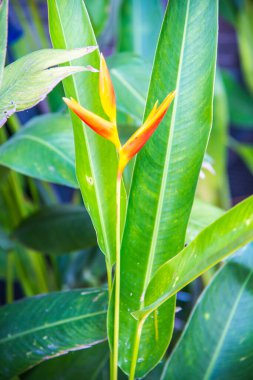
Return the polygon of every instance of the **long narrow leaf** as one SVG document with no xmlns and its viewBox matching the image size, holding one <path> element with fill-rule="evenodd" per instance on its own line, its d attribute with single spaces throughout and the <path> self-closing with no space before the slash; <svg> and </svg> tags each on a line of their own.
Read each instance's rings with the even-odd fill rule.
<svg viewBox="0 0 253 380">
<path fill-rule="evenodd" d="M 144 305 L 144 295 L 151 277 L 161 265 L 180 251 L 184 247 L 186 231 L 200 169 L 210 131 L 212 118 L 212 106 L 217 40 L 217 1 L 209 0 L 201 2 L 194 0 L 170 0 L 165 16 L 156 53 L 145 114 L 148 115 L 157 99 L 161 102 L 171 90 L 176 90 L 176 97 L 164 120 L 155 133 L 139 154 L 136 161 L 132 182 L 125 230 L 122 243 L 121 266 L 121 275 L 124 280 L 121 285 L 120 348 L 119 362 L 122 369 L 129 374 L 137 331 L 137 323 L 130 314 Z M 174 299 L 172 299 L 146 321 L 142 333 L 137 364 L 136 377 L 142 377 L 156 365 L 163 355 L 170 341 L 174 323 Z"/>
<path fill-rule="evenodd" d="M 220 379 L 227 380 L 252 379 L 253 363 L 252 349 L 253 343 L 252 323 L 253 317 L 253 295 L 252 291 L 253 285 L 253 246 L 249 245 L 240 255 L 230 260 L 217 274 L 200 298 L 191 316 L 182 336 L 164 369 L 162 380 L 203 380 Z"/>
<path fill-rule="evenodd" d="M 204 272 L 232 253 L 252 240 L 253 240 L 253 195 L 233 208 L 205 229 L 184 249 L 176 256 L 160 267 L 153 277 L 148 287 L 145 295 L 144 308 L 134 313 L 135 318 L 141 318 L 150 313 L 185 286 L 199 276 Z"/>
<path fill-rule="evenodd" d="M 115 222 L 116 218 L 115 193 L 115 189 L 117 165 L 117 158 L 114 146 L 109 142 L 97 135 L 82 123 L 76 116 L 72 114 L 76 154 L 76 172 L 85 205 L 90 214 L 96 230 L 100 247 L 107 257 L 108 261 L 113 265 L 115 258 Z M 58 48 L 72 48 L 85 45 L 96 45 L 96 40 L 83 0 L 48 0 L 49 12 L 50 33 L 53 45 Z M 100 102 L 98 91 L 98 74 L 91 75 L 81 74 L 64 81 L 64 87 L 66 96 L 73 97 L 81 104 L 90 110 L 104 116 Z M 99 68 L 99 54 L 97 50 L 88 59 L 84 58 L 80 59 L 78 63 L 84 66 L 88 63 L 96 68 Z M 124 221 L 124 210 L 126 201 L 124 190 L 122 193 L 122 221 Z"/>
</svg>

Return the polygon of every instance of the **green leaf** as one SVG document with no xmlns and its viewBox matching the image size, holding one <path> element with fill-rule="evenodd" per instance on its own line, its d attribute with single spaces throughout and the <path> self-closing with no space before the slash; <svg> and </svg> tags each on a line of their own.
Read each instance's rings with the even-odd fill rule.
<svg viewBox="0 0 253 380">
<path fill-rule="evenodd" d="M 161 2 L 158 0 L 125 0 L 122 5 L 120 19 L 121 19 L 119 41 L 118 49 L 121 51 L 133 52 L 151 61 L 153 60 L 160 29 L 162 22 L 163 12 Z"/>
<path fill-rule="evenodd" d="M 253 121 L 253 100 L 249 93 L 244 89 L 242 85 L 238 83 L 234 77 L 226 71 L 222 71 L 222 77 L 226 90 L 229 109 L 230 122 L 233 124 L 233 127 L 242 127 L 246 129 L 252 129 Z"/>
<path fill-rule="evenodd" d="M 224 380 L 251 379 L 253 364 L 252 352 L 253 338 L 252 330 L 253 310 L 252 306 L 253 302 L 253 245 L 247 247 L 245 252 L 230 260 L 217 274 L 211 283 L 205 290 L 198 301 L 181 338 L 169 359 L 164 369 L 162 380 L 179 380 L 183 379 L 194 380 L 222 379 Z"/>
<path fill-rule="evenodd" d="M 53 254 L 62 254 L 88 248 L 96 245 L 96 235 L 89 216 L 84 207 L 69 205 L 56 205 L 45 207 L 22 221 L 21 225 L 14 231 L 12 237 L 24 245 L 38 251 Z"/>
<path fill-rule="evenodd" d="M 8 11 L 8 0 L 2 0 L 0 4 L 0 33 L 1 37 L 0 44 L 0 89 L 1 87 L 2 80 L 4 68 L 6 55 L 7 41 L 7 31 Z"/>
<path fill-rule="evenodd" d="M 217 219 L 223 215 L 224 211 L 221 209 L 198 199 L 197 198 L 194 202 L 191 212 L 189 223 L 187 228 L 186 241 L 188 243 L 194 239 L 202 230 Z"/>
<path fill-rule="evenodd" d="M 201 232 L 192 242 L 175 257 L 164 264 L 157 271 L 150 282 L 145 295 L 144 308 L 134 313 L 135 318 L 142 318 L 151 312 L 189 283 L 199 276 L 204 272 L 232 253 L 249 242 L 253 239 L 253 195 L 227 212 L 220 218 Z"/>
<path fill-rule="evenodd" d="M 98 344 L 88 349 L 82 350 L 75 352 L 70 352 L 66 355 L 61 356 L 44 362 L 27 372 L 21 375 L 21 380 L 46 380 L 44 379 L 53 380 L 71 380 L 84 378 L 91 380 L 99 380 L 103 379 L 104 368 L 109 357 L 108 344 L 103 342 L 102 344 Z"/>
<path fill-rule="evenodd" d="M 115 262 L 116 201 L 116 187 L 117 157 L 115 148 L 112 144 L 95 133 L 83 124 L 79 118 L 72 113 L 71 115 L 73 124 L 76 154 L 76 172 L 85 205 L 90 214 L 97 233 L 99 245 L 111 265 Z M 84 45 L 96 45 L 96 41 L 89 18 L 83 1 L 69 0 L 48 0 L 50 32 L 53 45 L 59 48 L 72 48 Z M 98 74 L 91 75 L 81 74 L 64 80 L 64 89 L 67 97 L 72 96 L 81 104 L 90 110 L 100 115 L 104 115 L 101 106 L 98 90 Z M 99 52 L 95 51 L 89 58 L 89 64 L 97 68 L 99 67 Z M 122 206 L 122 222 L 124 222 L 124 211 L 126 202 L 124 189 L 121 200 Z M 77 62 L 84 66 L 87 64 L 87 58 L 82 58 Z"/>
<path fill-rule="evenodd" d="M 217 40 L 217 1 L 209 0 L 204 2 L 184 0 L 185 1 L 170 0 L 164 20 L 156 53 L 145 115 L 149 113 L 158 98 L 160 103 L 169 92 L 176 89 L 176 97 L 163 121 L 149 141 L 140 152 L 137 157 L 131 186 L 125 230 L 122 242 L 121 263 L 121 275 L 124 280 L 121 284 L 120 349 L 119 364 L 124 371 L 129 373 L 137 330 L 137 323 L 130 313 L 142 307 L 144 295 L 151 277 L 159 267 L 183 248 L 185 241 L 185 235 L 200 170 L 211 126 L 212 114 L 212 106 Z M 160 308 L 158 314 L 148 319 L 142 332 L 136 372 L 136 377 L 142 377 L 156 365 L 163 355 L 170 341 L 174 322 L 174 306 L 175 302 L 174 298 Z"/>
<path fill-rule="evenodd" d="M 0 308 L 0 322 L 1 326 L 0 337 L 0 375 L 1 379 L 8 379 L 19 374 L 32 367 L 44 360 L 58 356 L 74 350 L 80 350 L 89 347 L 106 339 L 106 322 L 107 292 L 99 289 L 87 289 L 83 290 L 79 290 L 51 293 L 46 295 L 28 298 Z"/>
<path fill-rule="evenodd" d="M 5 143 L 0 146 L 0 164 L 10 168 L 21 173 L 38 179 L 72 187 L 78 187 L 75 174 L 74 151 L 74 141 L 70 118 L 68 115 L 54 114 L 49 114 L 33 118 L 26 126 Z"/>
<path fill-rule="evenodd" d="M 65 62 L 71 59 L 73 60 L 88 54 L 93 51 L 96 47 L 87 47 L 73 50 L 47 49 L 40 50 L 29 54 L 23 57 L 11 64 L 5 67 L 3 74 L 3 81 L 0 90 L 0 128 L 7 120 L 7 118 L 17 111 L 21 111 L 32 107 L 45 98 L 48 93 L 63 79 L 70 75 L 87 70 L 94 70 L 90 67 L 52 67 Z"/>
</svg>

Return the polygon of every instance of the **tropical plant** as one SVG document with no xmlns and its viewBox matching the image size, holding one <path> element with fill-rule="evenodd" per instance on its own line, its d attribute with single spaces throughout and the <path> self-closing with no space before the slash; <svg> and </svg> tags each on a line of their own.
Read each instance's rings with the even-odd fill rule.
<svg viewBox="0 0 253 380">
<path fill-rule="evenodd" d="M 3 212 L 0 216 L 0 252 L 6 266 L 6 305 L 0 308 L 0 379 L 45 379 L 123 379 L 127 378 L 164 379 L 250 379 L 252 375 L 252 333 L 250 324 L 253 316 L 252 281 L 253 195 L 230 209 L 225 163 L 225 147 L 227 143 L 227 101 L 221 73 L 216 77 L 215 108 L 213 112 L 218 30 L 218 0 L 169 0 L 155 50 L 135 43 L 133 32 L 130 42 L 132 52 L 143 54 L 148 59 L 154 55 L 152 70 L 135 56 L 122 53 L 107 62 L 99 49 L 86 4 L 91 14 L 93 24 L 102 41 L 108 38 L 108 30 L 103 17 L 108 1 L 103 1 L 98 14 L 96 5 L 80 0 L 48 0 L 49 28 L 53 49 L 46 48 L 29 54 L 4 67 L 7 36 L 8 0 L 3 0 L 0 6 L 0 27 L 3 37 L 0 52 L 0 108 L 2 128 L 0 152 L 0 204 Z M 60 110 L 33 118 L 25 127 L 18 131 L 15 112 L 27 109 L 38 103 L 63 79 L 64 103 L 70 108 L 70 115 Z M 172 335 L 177 311 L 176 300 L 200 275 L 207 286 L 196 304 L 180 338 L 175 346 Z M 210 188 L 212 205 L 203 201 L 204 186 L 198 185 L 202 167 L 212 169 L 210 163 L 203 163 L 213 123 L 214 127 L 207 152 L 215 156 L 217 176 Z M 162 13 L 157 0 L 146 3 L 125 1 L 119 17 L 131 24 L 135 7 L 147 10 L 147 21 L 154 10 L 158 8 L 157 21 Z M 54 189 L 47 182 L 71 187 L 72 202 L 67 205 L 58 204 Z M 119 52 L 128 50 L 126 25 L 120 31 Z M 17 277 L 26 298 L 14 302 L 14 284 Z M 36 6 L 32 8 L 43 47 L 48 46 L 40 27 Z M 205 274 L 222 262 L 219 270 L 206 281 Z M 63 90 L 59 87 L 52 97 L 58 97 Z M 127 77 L 132 70 L 135 74 L 134 81 Z M 217 141 L 219 145 L 218 154 L 214 148 Z"/>
</svg>

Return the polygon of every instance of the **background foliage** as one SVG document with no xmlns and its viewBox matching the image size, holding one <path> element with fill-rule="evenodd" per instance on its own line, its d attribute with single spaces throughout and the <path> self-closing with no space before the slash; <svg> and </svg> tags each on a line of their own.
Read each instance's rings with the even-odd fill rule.
<svg viewBox="0 0 253 380">
<path fill-rule="evenodd" d="M 196 8 L 197 1 L 170 1 L 170 8 L 162 25 L 167 2 L 158 0 L 87 0 L 11 1 L 0 4 L 0 117 L 2 125 L 8 119 L 0 134 L 0 282 L 2 307 L 0 311 L 0 379 L 7 379 L 18 376 L 22 379 L 109 379 L 109 357 L 106 327 L 107 294 L 106 277 L 115 260 L 115 197 L 110 188 L 116 177 L 116 154 L 111 144 L 87 129 L 75 116 L 71 119 L 61 99 L 65 93 L 104 117 L 98 97 L 98 74 L 94 72 L 81 73 L 88 64 L 99 69 L 99 50 L 86 55 L 84 50 L 72 50 L 98 44 L 107 59 L 117 98 L 118 120 L 121 139 L 125 141 L 139 125 L 157 98 L 162 98 L 175 87 L 179 95 L 160 130 L 137 157 L 133 174 L 133 161 L 126 170 L 121 198 L 123 225 L 126 208 L 126 197 L 130 196 L 127 220 L 122 246 L 124 275 L 127 280 L 122 285 L 120 364 L 122 370 L 129 373 L 137 321 L 126 315 L 143 307 L 150 311 L 155 300 L 161 302 L 157 315 L 151 314 L 143 332 L 137 364 L 137 375 L 149 379 L 251 379 L 253 367 L 252 348 L 252 244 L 236 252 L 235 256 L 211 269 L 189 284 L 198 274 L 209 267 L 209 253 L 220 259 L 224 256 L 223 238 L 216 241 L 218 249 L 212 249 L 207 230 L 198 235 L 205 227 L 214 222 L 214 234 L 228 236 L 231 252 L 252 238 L 252 225 L 244 226 L 245 216 L 252 217 L 252 198 L 230 212 L 231 220 L 224 216 L 215 224 L 225 211 L 251 194 L 253 186 L 253 31 L 252 26 L 253 8 L 251 0 L 219 0 L 219 17 L 218 63 L 216 68 L 212 129 L 204 161 L 204 179 L 198 179 L 211 124 L 212 80 L 215 71 L 216 1 L 205 0 Z M 171 264 L 160 269 L 168 278 L 174 267 L 189 273 L 189 281 L 181 282 L 175 276 L 170 285 L 149 281 L 157 269 L 174 255 Z M 182 257 L 193 257 L 197 248 L 207 247 L 205 260 L 195 265 L 199 272 L 189 271 L 191 263 L 184 260 L 186 267 L 181 266 Z M 174 320 L 175 298 L 162 302 L 177 292 L 178 309 Z M 155 319 L 162 334 L 157 341 Z M 69 50 L 51 54 L 52 47 Z M 7 54 L 5 48 L 9 4 Z M 147 268 L 141 275 L 138 267 Z M 177 256 L 185 243 L 189 245 Z M 120 379 L 126 379 L 124 373 L 120 371 Z M 128 285 L 135 281 L 134 291 Z M 178 161 L 185 170 L 179 171 Z M 152 210 L 158 210 L 154 219 Z"/>
</svg>

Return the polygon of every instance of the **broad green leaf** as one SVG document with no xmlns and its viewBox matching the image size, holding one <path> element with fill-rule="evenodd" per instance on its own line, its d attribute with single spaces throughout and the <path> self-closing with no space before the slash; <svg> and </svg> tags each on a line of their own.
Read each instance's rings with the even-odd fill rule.
<svg viewBox="0 0 253 380">
<path fill-rule="evenodd" d="M 104 373 L 106 373 L 106 365 L 109 357 L 108 344 L 103 342 L 102 344 L 98 344 L 88 349 L 82 350 L 75 352 L 69 352 L 68 354 L 45 361 L 34 368 L 21 375 L 21 380 L 46 380 L 44 379 L 53 380 L 69 380 L 80 379 L 99 380 L 104 379 Z"/>
<path fill-rule="evenodd" d="M 233 124 L 233 127 L 242 127 L 246 129 L 252 129 L 253 123 L 253 100 L 249 93 L 244 89 L 242 85 L 238 83 L 234 77 L 226 71 L 222 71 L 222 77 L 226 90 L 229 109 L 230 122 Z"/>
<path fill-rule="evenodd" d="M 198 199 L 197 198 L 194 202 L 191 212 L 186 235 L 186 242 L 188 243 L 194 239 L 202 230 L 217 219 L 223 215 L 224 211 L 221 209 Z"/>
<path fill-rule="evenodd" d="M 117 98 L 117 108 L 128 116 L 132 116 L 140 126 L 142 120 L 144 111 L 151 69 L 150 65 L 138 57 L 131 54 L 119 54 L 110 58 L 110 71 L 116 94 Z"/>
<path fill-rule="evenodd" d="M 253 47 L 252 49 L 253 43 L 253 26 L 252 22 L 253 14 L 253 4 L 251 0 L 245 0 L 242 9 L 238 13 L 236 26 L 240 57 L 242 70 L 244 77 L 246 83 L 252 95 L 253 95 Z"/>
<path fill-rule="evenodd" d="M 114 263 L 115 259 L 116 191 L 117 155 L 114 147 L 111 143 L 99 136 L 83 124 L 79 118 L 71 114 L 74 131 L 75 146 L 76 154 L 76 172 L 85 205 L 91 216 L 98 238 L 99 246 L 106 256 L 111 265 Z M 53 45 L 58 48 L 72 48 L 85 45 L 96 45 L 96 41 L 85 5 L 82 0 L 48 0 L 50 32 Z M 98 90 L 98 75 L 94 74 L 81 74 L 64 80 L 64 88 L 65 92 L 68 97 L 72 96 L 84 106 L 90 110 L 104 116 L 101 106 Z M 88 62 L 97 69 L 99 66 L 99 52 L 95 51 L 90 57 L 80 59 L 77 63 L 85 66 Z M 122 191 L 122 223 L 124 220 L 124 212 L 126 200 L 124 191 Z"/>
<path fill-rule="evenodd" d="M 134 313 L 136 318 L 142 318 L 154 310 L 177 292 L 204 272 L 244 245 L 253 240 L 253 195 L 227 212 L 212 224 L 206 228 L 185 248 L 175 257 L 168 261 L 160 267 L 152 278 L 146 291 L 143 309 Z"/>
<path fill-rule="evenodd" d="M 16 230 L 13 232 L 12 237 L 24 245 L 38 251 L 53 254 L 62 254 L 88 248 L 96 245 L 96 235 L 89 216 L 84 207 L 69 205 L 54 205 L 52 206 L 45 207 L 34 214 L 23 220 Z"/>
<path fill-rule="evenodd" d="M 23 57 L 11 64 L 5 67 L 3 74 L 3 81 L 0 90 L 0 128 L 7 120 L 7 118 L 17 111 L 21 111 L 32 107 L 45 98 L 48 93 L 63 79 L 70 75 L 87 70 L 94 70 L 90 67 L 53 67 L 64 62 L 71 59 L 73 60 L 92 52 L 96 47 L 89 47 L 71 50 L 51 49 L 40 50 L 29 54 Z"/>
<path fill-rule="evenodd" d="M 253 284 L 253 246 L 251 245 L 242 253 L 228 262 L 217 274 L 211 283 L 204 291 L 197 303 L 181 338 L 169 359 L 164 369 L 161 380 L 179 380 L 183 379 L 194 380 L 202 380 L 221 379 L 226 380 L 251 379 L 253 368 L 252 348 L 253 342 L 252 324 L 253 316 L 253 296 L 252 292 Z"/>
<path fill-rule="evenodd" d="M 8 0 L 4 0 L 0 2 L 0 33 L 1 37 L 0 44 L 0 89 L 1 87 L 3 73 L 5 62 L 6 55 L 7 41 L 7 30 L 8 10 Z"/>
<path fill-rule="evenodd" d="M 137 328 L 137 323 L 130 313 L 143 307 L 144 295 L 151 278 L 159 267 L 183 248 L 188 221 L 194 197 L 195 190 L 211 126 L 212 116 L 212 106 L 217 40 L 217 1 L 210 0 L 202 2 L 195 0 L 170 0 L 165 16 L 156 53 L 145 114 L 151 110 L 157 99 L 161 102 L 170 91 L 176 90 L 177 95 L 162 123 L 149 141 L 140 152 L 137 157 L 131 186 L 126 223 L 122 244 L 121 265 L 121 275 L 124 280 L 121 284 L 120 349 L 119 364 L 124 371 L 129 373 Z M 136 373 L 136 377 L 142 377 L 156 365 L 163 355 L 170 341 L 173 328 L 175 298 L 161 306 L 157 315 L 152 315 L 147 321 L 142 332 Z"/>
<path fill-rule="evenodd" d="M 68 115 L 54 114 L 49 114 L 33 118 L 26 126 L 5 143 L 0 146 L 0 164 L 10 168 L 21 173 L 38 179 L 72 187 L 78 187 L 75 174 L 74 151 L 74 141 L 70 118 Z"/>
<path fill-rule="evenodd" d="M 121 7 L 120 24 L 120 30 L 118 47 L 119 51 L 133 52 L 151 61 L 152 62 L 155 51 L 163 16 L 162 3 L 158 0 L 124 0 Z"/>
<path fill-rule="evenodd" d="M 46 361 L 33 368 L 20 376 L 21 380 L 72 380 L 76 379 L 99 380 L 109 380 L 110 376 L 109 361 L 109 350 L 108 343 L 102 343 L 92 346 L 91 348 L 74 352 L 70 352 L 67 354 Z M 164 364 L 160 363 L 144 380 L 156 380 L 160 378 Z M 127 376 L 121 372 L 119 372 L 118 380 L 127 380 Z"/>
<path fill-rule="evenodd" d="M 214 98 L 213 124 L 207 148 L 207 152 L 212 159 L 212 171 L 207 170 L 204 172 L 205 178 L 200 180 L 198 184 L 198 189 L 200 198 L 205 201 L 222 208 L 229 209 L 230 205 L 230 197 L 228 180 L 227 175 L 227 156 L 228 134 L 229 119 L 228 112 L 227 97 L 220 72 L 217 69 L 216 74 Z"/>
<path fill-rule="evenodd" d="M 89 347 L 106 339 L 106 322 L 107 292 L 99 289 L 87 289 L 52 293 L 46 295 L 28 298 L 0 308 L 0 375 L 1 379 L 7 379 L 20 374 L 44 360 L 58 356 L 74 350 L 80 350 Z"/>
</svg>

